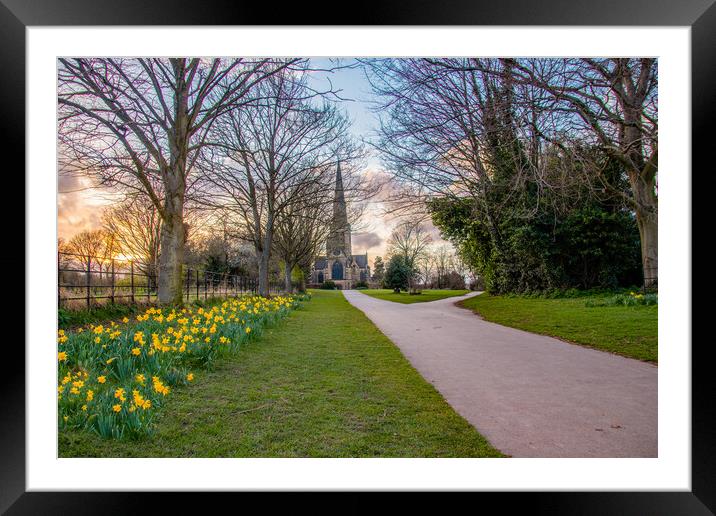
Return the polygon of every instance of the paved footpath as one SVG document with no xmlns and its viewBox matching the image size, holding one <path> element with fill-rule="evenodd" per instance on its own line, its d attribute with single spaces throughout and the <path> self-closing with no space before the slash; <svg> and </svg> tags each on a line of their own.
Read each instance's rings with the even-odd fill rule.
<svg viewBox="0 0 716 516">
<path fill-rule="evenodd" d="M 412 364 L 445 398 L 448 402 L 497 448 L 513 457 L 657 457 L 657 366 L 488 322 L 468 310 L 455 306 L 456 302 L 473 294 L 430 302 L 403 304 L 380 300 L 352 289 L 343 292 L 348 301 L 363 312 L 397 345 Z"/>
</svg>

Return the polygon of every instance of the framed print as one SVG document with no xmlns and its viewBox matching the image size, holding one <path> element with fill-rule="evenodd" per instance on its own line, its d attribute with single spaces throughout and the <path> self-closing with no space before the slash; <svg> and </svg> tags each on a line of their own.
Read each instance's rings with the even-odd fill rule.
<svg viewBox="0 0 716 516">
<path fill-rule="evenodd" d="M 362 6 L 348 19 L 332 19 L 330 6 L 277 8 L 224 2 L 26 2 L 3 0 L 0 9 L 4 77 L 2 101 L 6 156 L 19 157 L 26 176 L 7 174 L 26 190 L 25 225 L 9 224 L 8 231 L 25 231 L 25 345 L 5 348 L 0 508 L 10 514 L 82 511 L 143 512 L 151 492 L 352 491 L 346 509 L 364 512 L 376 503 L 374 491 L 458 491 L 539 513 L 710 514 L 714 511 L 713 381 L 704 344 L 692 343 L 692 170 L 711 169 L 704 159 L 712 138 L 716 9 L 710 1 L 667 2 L 499 2 Z M 7 326 L 17 326 L 18 300 L 8 303 Z M 16 222 L 19 208 L 8 204 L 7 218 Z"/>
</svg>

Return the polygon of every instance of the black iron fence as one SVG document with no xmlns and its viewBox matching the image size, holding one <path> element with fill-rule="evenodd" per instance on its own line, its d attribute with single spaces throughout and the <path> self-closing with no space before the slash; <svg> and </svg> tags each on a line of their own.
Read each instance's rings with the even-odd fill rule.
<svg viewBox="0 0 716 516">
<path fill-rule="evenodd" d="M 642 291 L 645 293 L 654 293 L 658 292 L 658 272 L 656 268 L 646 268 L 643 270 L 643 274 Z"/>
<path fill-rule="evenodd" d="M 157 302 L 158 288 L 158 269 L 156 265 L 137 260 L 113 258 L 106 258 L 63 252 L 58 252 L 58 307 L 84 307 L 88 308 L 106 303 L 148 304 Z M 258 292 L 258 278 L 249 276 L 210 271 L 186 266 L 182 268 L 182 283 L 183 297 L 185 301 L 215 297 L 226 297 Z M 283 283 L 279 281 L 269 281 L 269 293 L 278 293 L 282 291 Z"/>
<path fill-rule="evenodd" d="M 648 277 L 644 279 L 641 289 L 643 293 L 658 293 L 658 277 L 650 278 Z"/>
</svg>

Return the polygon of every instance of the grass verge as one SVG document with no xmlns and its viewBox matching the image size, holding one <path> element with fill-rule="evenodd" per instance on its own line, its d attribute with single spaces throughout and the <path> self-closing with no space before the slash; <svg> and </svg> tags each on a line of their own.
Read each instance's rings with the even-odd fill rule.
<svg viewBox="0 0 716 516">
<path fill-rule="evenodd" d="M 71 328 L 108 321 L 121 319 L 123 317 L 131 317 L 140 311 L 145 306 L 125 304 L 107 304 L 107 305 L 80 310 L 70 310 L 62 308 L 58 308 L 58 328 L 66 330 Z"/>
<path fill-rule="evenodd" d="M 58 308 L 58 329 L 69 330 L 75 329 L 92 324 L 103 323 L 107 323 L 113 321 L 118 322 L 125 317 L 130 318 L 150 307 L 158 306 L 153 303 L 144 303 L 126 304 L 118 303 L 114 304 L 109 303 L 87 309 L 74 310 L 63 308 Z M 214 296 L 210 297 L 194 299 L 186 303 L 186 306 L 199 306 L 210 307 L 225 301 L 229 297 Z"/>
<path fill-rule="evenodd" d="M 463 295 L 469 292 L 468 290 L 422 290 L 422 293 L 418 295 L 411 295 L 406 292 L 394 293 L 394 291 L 389 289 L 367 289 L 359 291 L 365 294 L 379 299 L 406 304 L 434 301 L 445 298 Z"/>
<path fill-rule="evenodd" d="M 492 296 L 486 293 L 460 302 L 460 305 L 477 313 L 488 321 L 536 333 L 553 336 L 573 343 L 583 345 L 637 359 L 654 363 L 658 362 L 658 328 L 657 319 L 658 309 L 657 305 L 618 306 L 586 306 L 585 298 L 562 298 L 554 299 Z"/>
<path fill-rule="evenodd" d="M 191 388 L 178 388 L 157 419 L 156 434 L 138 441 L 110 441 L 84 432 L 64 431 L 59 434 L 59 453 L 61 457 L 457 457 L 501 457 L 477 431 L 451 408 L 438 392 L 417 373 L 399 351 L 361 312 L 353 308 L 338 291 L 313 291 L 314 298 L 276 327 L 266 329 L 260 339 L 245 346 L 237 353 L 217 362 L 214 369 L 197 376 Z"/>
</svg>

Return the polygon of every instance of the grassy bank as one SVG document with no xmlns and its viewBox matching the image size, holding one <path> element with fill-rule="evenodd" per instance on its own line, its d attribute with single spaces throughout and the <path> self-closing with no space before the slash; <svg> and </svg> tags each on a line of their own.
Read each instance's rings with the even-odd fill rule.
<svg viewBox="0 0 716 516">
<path fill-rule="evenodd" d="M 106 322 L 120 319 L 124 317 L 131 317 L 140 312 L 146 306 L 123 304 L 109 304 L 99 307 L 94 307 L 90 309 L 72 310 L 62 308 L 58 309 L 58 328 L 66 330 L 86 325 Z"/>
<path fill-rule="evenodd" d="M 468 290 L 422 290 L 421 294 L 415 295 L 411 295 L 406 292 L 394 293 L 394 291 L 389 289 L 368 289 L 359 291 L 365 294 L 380 299 L 406 304 L 433 301 L 450 297 L 459 296 L 463 295 L 469 292 Z"/>
<path fill-rule="evenodd" d="M 475 457 L 501 456 L 481 435 L 449 406 L 435 389 L 416 372 L 398 350 L 361 312 L 349 305 L 338 291 L 315 291 L 313 299 L 274 328 L 266 329 L 260 339 L 245 346 L 236 354 L 217 361 L 214 369 L 197 375 L 190 389 L 178 387 L 158 418 L 155 435 L 138 441 L 109 441 L 87 433 L 63 430 L 59 437 L 59 456 L 140 457 Z"/>
<path fill-rule="evenodd" d="M 85 326 L 90 324 L 107 323 L 113 321 L 117 322 L 126 317 L 131 319 L 136 315 L 151 307 L 157 305 L 153 303 L 138 302 L 133 304 L 109 303 L 99 306 L 95 306 L 89 309 L 83 308 L 75 310 L 64 308 L 58 308 L 58 329 L 69 330 Z M 222 297 L 217 296 L 212 297 L 193 299 L 187 302 L 185 306 L 211 306 L 222 303 L 227 297 Z"/>
<path fill-rule="evenodd" d="M 657 306 L 598 306 L 588 307 L 586 298 L 553 299 L 494 296 L 483 294 L 460 302 L 461 306 L 471 309 L 489 321 L 532 332 L 557 337 L 574 343 L 588 346 L 637 359 L 656 363 L 658 359 Z"/>
</svg>

